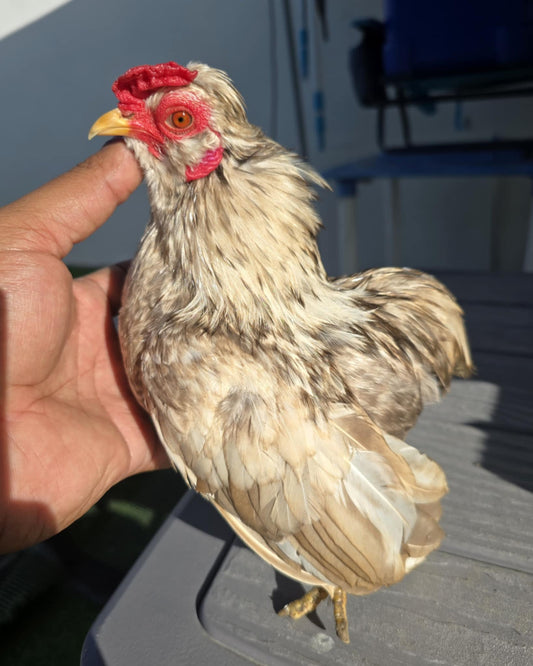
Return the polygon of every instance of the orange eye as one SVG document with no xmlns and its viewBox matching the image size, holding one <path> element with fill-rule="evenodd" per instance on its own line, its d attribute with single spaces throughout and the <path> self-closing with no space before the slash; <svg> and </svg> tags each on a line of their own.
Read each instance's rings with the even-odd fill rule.
<svg viewBox="0 0 533 666">
<path fill-rule="evenodd" d="M 179 110 L 172 113 L 169 117 L 168 121 L 170 125 L 178 129 L 187 129 L 192 125 L 193 121 L 193 117 L 188 111 L 184 110 Z"/>
</svg>

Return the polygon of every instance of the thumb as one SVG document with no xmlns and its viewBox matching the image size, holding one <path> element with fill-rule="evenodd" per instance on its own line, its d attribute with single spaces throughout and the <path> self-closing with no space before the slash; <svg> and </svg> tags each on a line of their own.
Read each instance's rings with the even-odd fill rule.
<svg viewBox="0 0 533 666">
<path fill-rule="evenodd" d="M 61 258 L 70 252 L 72 246 L 88 237 L 107 220 L 119 204 L 123 203 L 142 181 L 142 173 L 133 156 L 122 141 L 108 143 L 99 151 L 80 164 L 36 190 L 0 210 L 0 249 L 12 249 L 45 252 Z"/>
</svg>

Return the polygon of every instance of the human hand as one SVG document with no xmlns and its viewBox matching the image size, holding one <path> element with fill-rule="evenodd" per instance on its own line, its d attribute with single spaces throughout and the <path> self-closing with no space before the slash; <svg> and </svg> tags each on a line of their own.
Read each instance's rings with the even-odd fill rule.
<svg viewBox="0 0 533 666">
<path fill-rule="evenodd" d="M 142 175 L 131 153 L 120 142 L 110 144 L 66 174 L 0 210 L 0 552 L 19 549 L 51 536 L 81 516 L 115 483 L 133 474 L 169 464 L 148 419 L 131 394 L 122 364 L 118 341 L 112 318 L 118 309 L 125 276 L 124 267 L 109 267 L 74 281 L 62 260 L 73 246 L 98 229 L 141 182 Z"/>
</svg>

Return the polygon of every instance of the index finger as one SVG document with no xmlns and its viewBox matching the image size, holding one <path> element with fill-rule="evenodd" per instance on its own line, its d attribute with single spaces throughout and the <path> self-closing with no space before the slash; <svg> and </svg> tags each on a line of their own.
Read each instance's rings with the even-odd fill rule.
<svg viewBox="0 0 533 666">
<path fill-rule="evenodd" d="M 77 166 L 34 191 L 0 210 L 0 249 L 9 249 L 47 252 L 61 258 L 70 252 L 72 246 L 88 237 L 109 218 L 118 205 L 124 202 L 142 181 L 142 172 L 130 151 L 120 141 L 109 144 Z"/>
</svg>

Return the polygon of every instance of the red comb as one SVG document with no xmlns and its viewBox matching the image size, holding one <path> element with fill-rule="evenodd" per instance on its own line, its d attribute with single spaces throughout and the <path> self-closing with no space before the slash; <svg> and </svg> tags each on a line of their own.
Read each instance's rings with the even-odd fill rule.
<svg viewBox="0 0 533 666">
<path fill-rule="evenodd" d="M 144 100 L 153 92 L 162 87 L 179 87 L 186 86 L 194 80 L 198 73 L 171 61 L 171 62 L 154 65 L 144 65 L 133 67 L 117 78 L 112 87 L 113 91 L 119 102 L 119 106 L 125 106 L 136 105 L 137 100 Z"/>
</svg>

